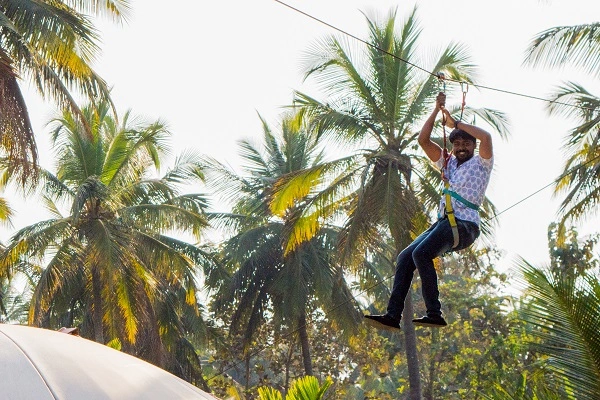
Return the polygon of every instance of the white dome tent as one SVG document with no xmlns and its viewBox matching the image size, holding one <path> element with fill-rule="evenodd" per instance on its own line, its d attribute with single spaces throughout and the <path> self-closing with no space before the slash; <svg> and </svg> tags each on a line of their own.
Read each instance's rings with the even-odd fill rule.
<svg viewBox="0 0 600 400">
<path fill-rule="evenodd" d="M 215 400 L 215 397 L 171 374 L 153 365 L 134 357 L 89 340 L 79 337 L 51 330 L 15 325 L 0 324 L 0 397 L 9 400 L 103 400 L 111 399 L 122 400 L 169 400 L 186 399 Z"/>
</svg>

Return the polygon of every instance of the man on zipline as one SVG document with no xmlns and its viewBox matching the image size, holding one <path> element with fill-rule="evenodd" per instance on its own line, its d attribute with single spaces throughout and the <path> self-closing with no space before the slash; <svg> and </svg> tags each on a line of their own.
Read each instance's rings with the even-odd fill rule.
<svg viewBox="0 0 600 400">
<path fill-rule="evenodd" d="M 412 320 L 415 325 L 438 327 L 447 326 L 446 320 L 442 316 L 436 273 L 433 260 L 447 252 L 461 250 L 471 245 L 480 234 L 480 218 L 478 210 L 484 199 L 493 165 L 493 150 L 491 134 L 480 128 L 460 121 L 455 121 L 445 108 L 446 95 L 441 93 L 437 96 L 434 110 L 424 124 L 418 138 L 419 144 L 427 155 L 442 172 L 446 185 L 440 204 L 438 220 L 398 255 L 396 262 L 396 269 L 393 287 L 385 315 L 365 315 L 366 322 L 377 328 L 391 330 L 399 329 L 405 299 L 411 286 L 414 270 L 418 269 L 421 280 L 423 296 L 427 311 L 426 316 Z M 449 137 L 452 147 L 452 154 L 445 160 L 443 149 L 431 140 L 431 135 L 438 112 L 442 111 L 446 126 L 454 128 Z M 476 140 L 480 140 L 479 153 L 475 154 Z M 450 199 L 451 207 L 445 204 Z"/>
</svg>

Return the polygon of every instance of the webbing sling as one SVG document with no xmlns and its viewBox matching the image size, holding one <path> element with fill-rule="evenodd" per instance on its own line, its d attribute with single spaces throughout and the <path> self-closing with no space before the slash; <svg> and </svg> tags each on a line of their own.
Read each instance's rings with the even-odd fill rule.
<svg viewBox="0 0 600 400">
<path fill-rule="evenodd" d="M 450 185 L 448 180 L 444 178 L 444 183 L 445 187 L 444 191 L 445 197 L 445 213 L 447 217 L 451 227 L 453 236 L 453 244 L 452 248 L 456 248 L 459 243 L 459 234 L 456 220 L 451 202 L 451 194 L 450 188 L 449 190 Z"/>
</svg>

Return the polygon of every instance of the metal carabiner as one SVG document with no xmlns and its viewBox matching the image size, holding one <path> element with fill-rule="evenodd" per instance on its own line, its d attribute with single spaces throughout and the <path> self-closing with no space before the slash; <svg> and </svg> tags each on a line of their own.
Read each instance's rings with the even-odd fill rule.
<svg viewBox="0 0 600 400">
<path fill-rule="evenodd" d="M 442 72 L 438 72 L 437 74 L 438 82 L 439 86 L 440 84 L 441 89 L 440 91 L 444 93 L 446 92 L 446 87 L 445 74 Z"/>
<path fill-rule="evenodd" d="M 460 84 L 462 93 L 462 98 L 461 111 L 459 121 L 462 121 L 464 109 L 466 104 L 466 96 L 468 92 L 469 86 L 467 82 L 462 82 L 461 80 Z"/>
</svg>

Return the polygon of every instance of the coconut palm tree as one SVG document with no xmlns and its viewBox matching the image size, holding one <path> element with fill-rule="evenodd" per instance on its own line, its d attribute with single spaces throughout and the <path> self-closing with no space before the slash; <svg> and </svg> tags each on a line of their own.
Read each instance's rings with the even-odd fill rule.
<svg viewBox="0 0 600 400">
<path fill-rule="evenodd" d="M 574 82 L 568 82 L 561 85 L 553 94 L 547 109 L 550 115 L 561 115 L 573 118 L 579 122 L 569 133 L 566 138 L 567 159 L 562 177 L 556 184 L 555 194 L 566 194 L 559 210 L 561 230 L 564 234 L 566 223 L 573 221 L 580 221 L 600 206 L 600 150 L 599 146 L 600 134 L 600 97 L 591 93 L 583 86 Z M 596 78 L 600 76 L 600 22 L 582 25 L 554 27 L 538 34 L 529 45 L 525 63 L 535 67 L 557 67 L 571 65 L 581 69 Z"/>
<path fill-rule="evenodd" d="M 233 273 L 229 282 L 221 287 L 215 305 L 218 312 L 231 308 L 234 312 L 230 325 L 230 333 L 235 334 L 242 331 L 246 349 L 269 313 L 273 319 L 276 327 L 298 334 L 302 351 L 305 373 L 311 376 L 312 368 L 307 323 L 312 304 L 322 309 L 329 318 L 332 314 L 341 328 L 355 327 L 360 320 L 358 311 L 335 255 L 337 232 L 334 227 L 326 225 L 315 227 L 312 238 L 291 250 L 286 247 L 301 209 L 308 206 L 310 193 L 305 193 L 304 199 L 284 208 L 281 213 L 274 214 L 269 207 L 273 184 L 283 176 L 320 163 L 323 157 L 317 142 L 304 132 L 303 127 L 295 124 L 293 118 L 285 117 L 282 122 L 280 136 L 274 133 L 263 119 L 264 137 L 260 148 L 248 141 L 241 142 L 242 158 L 245 163 L 243 174 L 237 174 L 217 161 L 212 161 L 207 173 L 217 185 L 218 191 L 234 204 L 232 213 L 223 213 L 217 222 L 232 231 L 232 236 L 225 241 L 223 254 Z"/>
<path fill-rule="evenodd" d="M 426 223 L 428 214 L 439 202 L 441 180 L 418 148 L 416 141 L 422 120 L 430 112 L 435 96 L 441 89 L 437 76 L 424 71 L 415 64 L 432 59 L 432 64 L 426 66 L 429 71 L 443 72 L 447 79 L 468 83 L 473 81 L 475 69 L 463 47 L 452 43 L 435 56 L 421 57 L 417 52 L 420 29 L 414 9 L 403 24 L 397 24 L 395 11 L 391 11 L 383 22 L 367 17 L 369 32 L 368 47 L 351 46 L 344 38 L 328 37 L 316 43 L 305 55 L 305 78 L 313 78 L 326 95 L 326 102 L 297 91 L 295 105 L 300 108 L 302 117 L 310 120 L 310 129 L 319 137 L 324 136 L 339 143 L 361 148 L 353 154 L 357 167 L 347 171 L 323 192 L 330 199 L 333 192 L 341 195 L 335 200 L 348 211 L 349 215 L 340 236 L 342 251 L 346 260 L 361 259 L 374 240 L 380 241 L 382 231 L 388 231 L 397 255 Z M 409 318 L 404 318 L 404 328 L 410 377 L 411 398 L 421 398 L 420 384 L 415 332 Z M 501 134 L 505 134 L 506 122 L 503 114 L 487 109 L 467 109 L 465 119 L 477 115 L 489 123 Z M 412 315 L 412 302 L 409 294 L 405 308 L 406 315 Z M 490 215 L 494 208 L 486 201 L 483 212 Z M 281 184 L 281 196 L 291 198 L 285 190 L 289 186 Z M 333 188 L 342 182 L 343 186 L 338 192 Z M 456 112 L 458 108 L 448 105 L 448 109 Z M 484 232 L 489 232 L 490 225 L 484 227 Z M 348 185 L 353 178 L 356 185 Z M 316 169 L 307 172 L 314 175 Z M 346 192 L 352 186 L 353 192 Z"/>
<path fill-rule="evenodd" d="M 98 37 L 89 15 L 106 13 L 121 21 L 129 7 L 129 0 L 85 1 L 75 0 L 53 1 L 41 1 L 25 0 L 19 1 L 1 0 L 0 5 L 0 74 L 0 135 L 1 150 L 9 156 L 13 163 L 12 167 L 17 171 L 25 172 L 25 176 L 32 172 L 30 161 L 37 161 L 37 152 L 32 128 L 19 82 L 21 78 L 29 80 L 42 96 L 54 99 L 60 106 L 68 107 L 75 113 L 80 113 L 72 92 L 76 88 L 89 98 L 110 98 L 106 83 L 91 69 L 91 64 L 99 49 L 97 43 Z"/>
<path fill-rule="evenodd" d="M 89 127 L 93 127 L 91 138 L 82 123 L 69 111 L 52 122 L 54 146 L 57 152 L 57 172 L 41 171 L 43 202 L 51 214 L 50 218 L 21 229 L 13 237 L 0 258 L 0 268 L 5 274 L 19 266 L 22 260 L 34 261 L 44 266 L 32 298 L 29 313 L 29 324 L 52 327 L 65 322 L 79 325 L 81 334 L 102 343 L 108 343 L 165 367 L 190 324 L 181 319 L 192 312 L 201 319 L 196 297 L 198 266 L 207 261 L 202 249 L 168 234 L 184 232 L 198 240 L 207 223 L 204 211 L 207 203 L 201 194 L 181 194 L 182 185 L 200 181 L 202 175 L 197 156 L 190 152 L 177 158 L 174 166 L 161 177 L 154 177 L 151 170 L 159 168 L 161 159 L 166 154 L 169 131 L 161 121 L 150 123 L 134 120 L 128 111 L 119 124 L 111 115 L 109 103 L 102 103 L 95 107 L 86 107 L 82 111 Z M 61 211 L 64 206 L 71 207 L 65 212 Z"/>
</svg>

